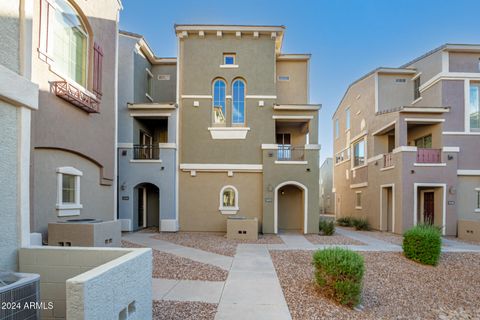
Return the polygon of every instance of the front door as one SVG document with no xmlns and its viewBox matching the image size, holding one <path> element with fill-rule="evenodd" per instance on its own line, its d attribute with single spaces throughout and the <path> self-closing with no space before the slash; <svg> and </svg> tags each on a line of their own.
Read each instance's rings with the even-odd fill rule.
<svg viewBox="0 0 480 320">
<path fill-rule="evenodd" d="M 146 227 L 146 221 L 147 205 L 146 200 L 147 196 L 147 192 L 146 188 L 142 187 L 138 187 L 138 226 L 139 228 Z"/>
<path fill-rule="evenodd" d="M 424 195 L 424 223 L 427 224 L 434 224 L 434 192 L 425 192 Z"/>
</svg>

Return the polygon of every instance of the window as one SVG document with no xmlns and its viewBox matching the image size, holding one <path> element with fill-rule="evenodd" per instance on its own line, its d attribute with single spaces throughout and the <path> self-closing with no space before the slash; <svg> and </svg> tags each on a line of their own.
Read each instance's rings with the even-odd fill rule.
<svg viewBox="0 0 480 320">
<path fill-rule="evenodd" d="M 238 204 L 238 193 L 237 189 L 233 186 L 225 186 L 221 189 L 220 194 L 220 205 L 219 210 L 220 210 L 222 214 L 236 214 L 239 209 Z"/>
<path fill-rule="evenodd" d="M 480 212 L 480 188 L 476 188 L 475 191 L 476 198 L 475 201 L 476 199 L 475 203 L 476 201 L 475 210 L 473 211 L 477 212 Z"/>
<path fill-rule="evenodd" d="M 232 111 L 232 124 L 234 125 L 245 124 L 245 85 L 244 81 L 240 80 L 235 80 L 232 87 L 233 92 Z"/>
<path fill-rule="evenodd" d="M 414 79 L 414 100 L 415 100 L 419 99 L 421 95 L 420 94 L 420 76 L 418 76 L 418 77 Z"/>
<path fill-rule="evenodd" d="M 153 75 L 148 68 L 147 70 L 146 68 L 146 95 L 149 100 L 153 101 L 152 97 L 153 79 Z"/>
<path fill-rule="evenodd" d="M 79 16 L 67 1 L 63 0 L 55 0 L 54 5 L 54 16 L 53 21 L 54 25 L 53 32 L 53 46 L 52 57 L 56 67 L 64 74 L 72 80 L 83 86 L 86 86 L 87 52 L 87 48 L 88 38 L 87 33 Z"/>
<path fill-rule="evenodd" d="M 226 124 L 226 100 L 225 102 L 226 96 L 225 94 L 226 90 L 226 85 L 225 81 L 221 80 L 215 80 L 213 87 L 213 120 L 214 124 Z"/>
<path fill-rule="evenodd" d="M 432 148 L 432 135 L 428 135 L 423 137 L 422 137 L 415 140 L 415 146 L 418 148 Z"/>
<path fill-rule="evenodd" d="M 470 129 L 476 130 L 480 130 L 480 106 L 479 91 L 480 85 L 476 84 L 478 85 L 471 85 L 470 88 Z"/>
<path fill-rule="evenodd" d="M 56 207 L 59 216 L 66 216 L 79 215 L 83 205 L 80 204 L 80 177 L 83 175 L 82 172 L 72 167 L 61 167 L 56 169 L 57 175 L 57 202 Z"/>
<path fill-rule="evenodd" d="M 357 191 L 355 194 L 355 209 L 362 209 L 362 193 L 361 191 Z"/>
<path fill-rule="evenodd" d="M 335 131 L 335 138 L 338 138 L 339 136 L 339 120 L 337 119 L 335 119 L 335 125 L 334 123 L 335 129 L 334 129 Z"/>
<path fill-rule="evenodd" d="M 346 131 L 349 130 L 350 130 L 350 108 L 347 108 L 345 111 Z"/>
<path fill-rule="evenodd" d="M 356 167 L 361 166 L 365 164 L 365 141 L 363 140 L 359 140 L 361 141 L 356 142 L 353 144 L 354 160 L 353 167 Z"/>
<path fill-rule="evenodd" d="M 235 65 L 236 56 L 235 54 L 227 53 L 229 54 L 224 54 L 224 65 Z"/>
<path fill-rule="evenodd" d="M 290 79 L 291 78 L 287 75 L 279 75 L 278 78 L 279 81 L 289 81 Z"/>
</svg>

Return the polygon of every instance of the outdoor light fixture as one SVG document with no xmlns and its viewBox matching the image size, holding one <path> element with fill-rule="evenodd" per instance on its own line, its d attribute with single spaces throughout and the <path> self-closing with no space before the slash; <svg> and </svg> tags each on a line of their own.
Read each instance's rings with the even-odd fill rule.
<svg viewBox="0 0 480 320">
<path fill-rule="evenodd" d="M 448 160 L 453 160 L 454 156 L 453 158 L 453 155 L 448 155 L 447 159 L 448 157 Z"/>
</svg>

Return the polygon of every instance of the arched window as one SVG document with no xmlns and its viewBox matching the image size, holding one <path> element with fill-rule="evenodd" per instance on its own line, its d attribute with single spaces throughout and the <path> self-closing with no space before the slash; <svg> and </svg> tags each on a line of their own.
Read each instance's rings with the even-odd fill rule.
<svg viewBox="0 0 480 320">
<path fill-rule="evenodd" d="M 224 80 L 219 79 L 214 81 L 213 88 L 213 120 L 214 124 L 226 124 L 226 84 Z"/>
<path fill-rule="evenodd" d="M 65 0 L 55 0 L 54 26 L 53 31 L 53 57 L 55 65 L 61 72 L 82 86 L 86 86 L 87 54 L 88 35 L 80 17 L 73 7 Z"/>
<path fill-rule="evenodd" d="M 239 209 L 238 204 L 238 193 L 237 189 L 233 186 L 225 186 L 221 189 L 220 194 L 220 205 L 219 209 L 222 213 L 223 214 L 236 214 Z"/>
<path fill-rule="evenodd" d="M 232 114 L 232 124 L 237 125 L 245 123 L 245 82 L 242 80 L 235 80 L 232 86 L 233 93 Z"/>
</svg>

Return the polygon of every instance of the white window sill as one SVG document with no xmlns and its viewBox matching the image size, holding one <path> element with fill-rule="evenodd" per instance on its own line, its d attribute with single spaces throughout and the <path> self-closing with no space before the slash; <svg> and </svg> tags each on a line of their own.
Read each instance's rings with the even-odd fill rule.
<svg viewBox="0 0 480 320">
<path fill-rule="evenodd" d="M 480 207 L 479 209 L 475 209 L 474 212 L 475 213 L 480 213 Z"/>
<path fill-rule="evenodd" d="M 416 166 L 421 167 L 442 167 L 446 166 L 446 163 L 415 163 L 412 165 Z"/>
<path fill-rule="evenodd" d="M 361 210 L 363 208 L 361 207 L 357 207 L 356 205 L 355 209 L 357 210 Z"/>
<path fill-rule="evenodd" d="M 368 164 L 363 164 L 365 165 L 362 165 L 351 168 L 351 172 L 352 171 L 363 168 L 368 166 Z"/>
<path fill-rule="evenodd" d="M 238 207 L 220 207 L 219 210 L 223 215 L 232 215 L 237 214 L 237 213 L 239 209 Z"/>
<path fill-rule="evenodd" d="M 308 164 L 308 161 L 282 161 L 277 160 L 276 159 L 275 164 L 279 164 L 296 165 L 303 165 Z"/>
<path fill-rule="evenodd" d="M 380 171 L 385 171 L 390 170 L 395 168 L 395 166 L 391 166 L 389 167 L 381 168 Z"/>
<path fill-rule="evenodd" d="M 212 139 L 245 139 L 247 134 L 250 129 L 249 127 L 209 127 L 208 129 L 210 132 Z"/>
<path fill-rule="evenodd" d="M 60 217 L 72 216 L 76 216 L 80 215 L 80 212 L 83 207 L 81 204 L 58 204 L 57 203 L 56 208 L 58 212 L 57 215 Z"/>
<path fill-rule="evenodd" d="M 133 159 L 129 161 L 131 162 L 129 163 L 162 163 L 162 160 L 160 159 L 150 159 L 152 160 L 144 159 Z"/>
<path fill-rule="evenodd" d="M 218 67 L 223 68 L 236 68 L 240 67 L 238 65 L 228 64 L 223 64 Z"/>
</svg>

